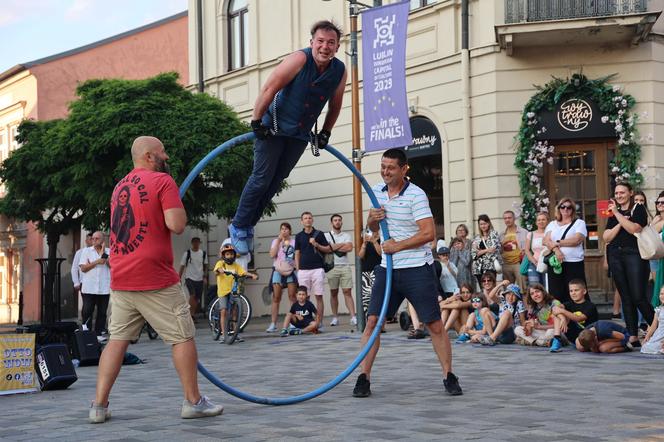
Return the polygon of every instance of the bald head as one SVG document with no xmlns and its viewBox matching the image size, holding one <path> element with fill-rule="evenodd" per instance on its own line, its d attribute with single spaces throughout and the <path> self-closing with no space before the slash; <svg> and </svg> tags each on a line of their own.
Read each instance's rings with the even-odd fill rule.
<svg viewBox="0 0 664 442">
<path fill-rule="evenodd" d="M 168 167 L 166 164 L 166 160 L 168 160 L 168 156 L 165 151 L 163 144 L 158 138 L 150 136 L 140 136 L 134 140 L 131 150 L 132 160 L 135 167 L 145 168 L 150 170 L 168 173 Z"/>
<path fill-rule="evenodd" d="M 154 151 L 155 149 L 164 148 L 161 142 L 158 138 L 150 136 L 140 136 L 135 139 L 132 145 L 131 152 L 134 163 L 141 160 L 145 155 L 145 153 Z"/>
</svg>

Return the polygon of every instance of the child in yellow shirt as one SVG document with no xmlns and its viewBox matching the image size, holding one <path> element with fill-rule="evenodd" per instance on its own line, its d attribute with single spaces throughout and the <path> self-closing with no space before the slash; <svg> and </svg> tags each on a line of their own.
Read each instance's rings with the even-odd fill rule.
<svg viewBox="0 0 664 442">
<path fill-rule="evenodd" d="M 228 272 L 236 274 L 240 276 L 247 276 L 255 280 L 258 279 L 258 275 L 246 271 L 239 263 L 235 262 L 237 254 L 234 248 L 231 244 L 221 246 L 219 254 L 221 259 L 216 263 L 214 270 L 217 281 L 217 297 L 222 298 L 219 303 L 220 309 L 219 327 L 223 337 L 224 329 L 223 324 L 225 324 L 227 311 L 229 306 L 229 293 L 232 291 L 234 280 L 233 276 L 223 273 Z"/>
</svg>

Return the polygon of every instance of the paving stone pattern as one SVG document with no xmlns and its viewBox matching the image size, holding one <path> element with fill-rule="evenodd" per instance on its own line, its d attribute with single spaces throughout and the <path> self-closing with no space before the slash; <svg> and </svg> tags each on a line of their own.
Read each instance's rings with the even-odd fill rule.
<svg viewBox="0 0 664 442">
<path fill-rule="evenodd" d="M 124 367 L 111 395 L 112 420 L 102 425 L 87 424 L 87 408 L 94 395 L 96 367 L 78 367 L 79 380 L 67 390 L 0 397 L 0 440 L 59 440 L 66 441 L 119 440 L 129 441 L 212 440 L 273 440 L 302 439 L 316 441 L 339 440 L 555 440 L 584 441 L 613 440 L 664 440 L 662 409 L 664 394 L 664 359 L 634 353 L 609 356 L 582 354 L 567 347 L 563 353 L 551 354 L 545 349 L 509 345 L 490 348 L 472 344 L 453 345 L 455 373 L 459 376 L 465 395 L 451 398 L 444 394 L 439 366 L 428 340 L 410 341 L 398 327 L 390 325 L 374 368 L 371 398 L 357 399 L 351 396 L 357 372 L 324 396 L 296 405 L 276 407 L 251 404 L 227 395 L 201 376 L 199 380 L 203 393 L 226 407 L 222 417 L 183 421 L 179 417 L 182 395 L 168 348 L 159 341 L 149 341 L 145 336 L 128 350 L 147 360 L 147 364 Z M 246 341 L 229 346 L 214 342 L 201 322 L 196 338 L 202 363 L 231 385 L 261 396 L 278 397 L 305 393 L 338 375 L 359 352 L 359 334 L 347 326 L 329 327 L 321 335 L 281 337 L 264 334 L 265 319 L 255 318 L 244 336 Z"/>
</svg>

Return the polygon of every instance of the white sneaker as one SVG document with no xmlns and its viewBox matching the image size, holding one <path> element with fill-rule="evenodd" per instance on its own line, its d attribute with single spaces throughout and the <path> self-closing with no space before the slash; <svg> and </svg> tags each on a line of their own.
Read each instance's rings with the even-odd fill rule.
<svg viewBox="0 0 664 442">
<path fill-rule="evenodd" d="M 269 327 L 266 330 L 267 333 L 273 333 L 277 331 L 277 328 L 275 323 L 271 323 Z"/>
<path fill-rule="evenodd" d="M 100 405 L 97 405 L 93 402 L 91 405 L 89 412 L 89 422 L 94 424 L 99 423 L 103 423 L 111 418 L 111 413 L 108 409 L 108 405 L 104 407 Z"/>
<path fill-rule="evenodd" d="M 201 399 L 198 404 L 193 404 L 185 399 L 182 406 L 181 415 L 182 419 L 188 419 L 217 416 L 223 413 L 223 406 L 214 404 L 205 396 L 201 396 Z"/>
<path fill-rule="evenodd" d="M 339 323 L 339 321 L 337 317 L 333 317 L 333 318 L 330 322 L 330 326 L 337 326 Z"/>
<path fill-rule="evenodd" d="M 350 321 L 350 324 L 354 326 L 358 325 L 357 324 L 357 320 L 356 316 L 353 316 Z"/>
</svg>

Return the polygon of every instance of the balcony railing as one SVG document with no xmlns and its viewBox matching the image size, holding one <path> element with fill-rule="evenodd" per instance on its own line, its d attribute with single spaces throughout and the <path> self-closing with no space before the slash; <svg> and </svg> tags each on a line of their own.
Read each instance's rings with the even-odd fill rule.
<svg viewBox="0 0 664 442">
<path fill-rule="evenodd" d="M 647 0 L 505 0 L 505 24 L 514 23 L 544 21 L 591 17 L 611 16 L 647 12 Z"/>
</svg>

